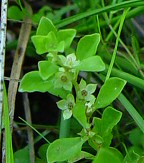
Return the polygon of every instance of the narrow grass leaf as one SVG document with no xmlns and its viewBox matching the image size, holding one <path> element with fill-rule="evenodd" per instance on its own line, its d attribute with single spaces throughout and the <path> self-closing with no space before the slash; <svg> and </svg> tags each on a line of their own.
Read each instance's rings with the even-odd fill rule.
<svg viewBox="0 0 144 163">
<path fill-rule="evenodd" d="M 87 17 L 100 14 L 106 12 L 115 10 L 119 10 L 124 8 L 131 7 L 142 6 L 144 5 L 144 1 L 140 0 L 132 0 L 128 1 L 125 1 L 120 3 L 114 4 L 116 5 L 111 5 L 103 7 L 99 9 L 95 9 L 90 11 L 82 12 L 84 13 L 77 14 L 68 18 L 62 20 L 57 23 L 56 24 L 57 28 L 60 28 L 72 23 L 73 23 Z"/>
<path fill-rule="evenodd" d="M 139 127 L 144 134 L 144 121 L 142 117 L 133 106 L 123 94 L 121 93 L 118 98 L 119 100 L 128 112 L 132 117 L 135 122 Z"/>
<path fill-rule="evenodd" d="M 12 142 L 12 137 L 10 129 L 10 124 L 9 115 L 8 102 L 6 90 L 5 85 L 4 86 L 4 113 L 3 117 L 5 132 L 5 146 L 6 150 L 5 148 L 6 152 L 6 163 L 14 163 L 13 153 Z"/>
<path fill-rule="evenodd" d="M 18 118 L 20 119 L 27 125 L 32 129 L 39 135 L 40 135 L 40 137 L 44 139 L 49 145 L 51 143 L 37 130 L 30 124 L 26 121 L 20 117 Z"/>
</svg>

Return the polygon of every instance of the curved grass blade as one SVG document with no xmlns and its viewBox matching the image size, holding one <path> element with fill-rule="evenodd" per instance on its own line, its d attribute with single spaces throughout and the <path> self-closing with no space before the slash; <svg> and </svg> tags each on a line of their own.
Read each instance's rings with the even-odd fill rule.
<svg viewBox="0 0 144 163">
<path fill-rule="evenodd" d="M 56 28 L 60 28 L 72 23 L 84 18 L 91 16 L 100 14 L 106 12 L 113 10 L 117 10 L 129 7 L 133 7 L 142 6 L 144 5 L 144 1 L 138 0 L 131 0 L 129 1 L 128 1 L 116 4 L 117 5 L 110 5 L 105 7 L 99 8 L 101 9 L 96 9 L 82 13 L 78 14 L 62 20 L 55 24 L 58 27 Z"/>
</svg>

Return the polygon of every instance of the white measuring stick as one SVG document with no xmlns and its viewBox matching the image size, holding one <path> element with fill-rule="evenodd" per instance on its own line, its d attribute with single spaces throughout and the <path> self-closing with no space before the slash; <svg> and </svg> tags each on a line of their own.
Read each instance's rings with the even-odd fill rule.
<svg viewBox="0 0 144 163">
<path fill-rule="evenodd" d="M 6 33 L 7 17 L 7 12 L 8 0 L 2 0 L 1 5 L 1 14 L 0 29 L 0 127 L 1 129 L 2 119 L 1 121 L 2 116 L 2 112 L 3 98 L 3 91 L 4 75 L 4 71 L 5 55 L 6 39 Z"/>
</svg>

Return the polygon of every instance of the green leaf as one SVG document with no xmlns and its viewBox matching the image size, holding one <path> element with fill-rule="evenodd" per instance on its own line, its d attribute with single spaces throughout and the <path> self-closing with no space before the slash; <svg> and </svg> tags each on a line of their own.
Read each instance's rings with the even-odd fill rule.
<svg viewBox="0 0 144 163">
<path fill-rule="evenodd" d="M 113 136 L 112 132 L 106 132 L 108 133 L 104 133 L 103 137 L 102 135 L 104 141 L 103 142 L 102 147 L 110 147 L 112 140 Z"/>
<path fill-rule="evenodd" d="M 126 83 L 126 81 L 122 79 L 115 77 L 111 78 L 109 78 L 103 85 L 101 88 L 96 101 L 95 105 L 96 109 L 101 108 L 103 108 L 107 106 L 113 102 L 119 95 L 124 87 Z"/>
<path fill-rule="evenodd" d="M 84 142 L 80 137 L 77 137 L 73 138 L 63 138 L 55 140 L 54 142 L 49 145 L 47 152 L 47 159 L 48 163 L 53 163 L 59 161 L 66 161 L 77 156 L 81 151 L 82 145 Z"/>
<path fill-rule="evenodd" d="M 83 151 L 81 151 L 80 154 L 79 154 L 75 157 L 71 159 L 67 162 L 72 163 L 73 163 L 82 159 L 90 159 L 90 160 L 94 159 L 94 155 L 91 154 L 87 152 Z"/>
<path fill-rule="evenodd" d="M 8 18 L 11 19 L 18 20 L 22 20 L 23 18 L 23 12 L 21 11 L 19 7 L 15 6 L 10 6 L 8 9 Z"/>
<path fill-rule="evenodd" d="M 51 11 L 52 13 L 52 9 L 48 6 L 44 5 L 44 6 L 40 8 L 37 12 L 33 14 L 32 19 L 34 23 L 38 24 L 39 23 L 41 18 L 45 15 L 46 15 L 46 13 L 52 14 Z"/>
<path fill-rule="evenodd" d="M 47 36 L 42 36 L 34 35 L 36 36 L 32 36 L 31 38 L 34 45 L 36 49 L 36 53 L 38 54 L 42 54 L 48 52 L 47 47 L 47 45 L 48 41 L 49 41 Z"/>
<path fill-rule="evenodd" d="M 102 128 L 101 130 L 102 126 L 101 123 L 102 125 L 102 120 L 100 118 L 96 117 L 94 117 L 93 120 L 93 127 L 92 131 L 96 133 L 97 134 L 101 134 L 102 132 L 101 133 Z"/>
<path fill-rule="evenodd" d="M 144 156 L 143 156 L 141 157 L 140 157 L 137 163 L 144 163 Z"/>
<path fill-rule="evenodd" d="M 43 80 L 46 80 L 51 76 L 57 72 L 59 67 L 53 63 L 49 61 L 40 61 L 38 64 L 40 75 Z"/>
<path fill-rule="evenodd" d="M 91 163 L 122 163 L 123 159 L 123 156 L 122 155 L 117 149 L 113 148 L 100 148 L 100 149 L 97 154 L 93 162 Z"/>
<path fill-rule="evenodd" d="M 45 17 L 42 17 L 39 23 L 37 30 L 36 35 L 40 35 L 44 36 L 48 34 L 49 32 L 53 31 L 55 34 L 57 31 L 57 30 L 53 24 L 51 20 Z"/>
<path fill-rule="evenodd" d="M 144 149 L 144 135 L 142 131 L 138 128 L 133 129 L 130 133 L 129 138 L 129 140 L 133 145 L 138 146 L 142 146 Z"/>
<path fill-rule="evenodd" d="M 105 65 L 100 56 L 94 56 L 87 58 L 81 61 L 78 65 L 79 66 L 76 66 L 77 69 L 81 71 L 88 71 L 93 72 L 97 71 L 95 72 L 103 71 L 105 69 Z"/>
<path fill-rule="evenodd" d="M 41 145 L 38 151 L 38 154 L 41 159 L 46 161 L 46 155 L 47 149 L 49 145 L 50 144 L 45 144 Z"/>
<path fill-rule="evenodd" d="M 30 72 L 25 75 L 24 76 L 22 79 L 21 84 L 20 82 L 19 91 L 22 92 L 36 92 L 34 91 L 44 92 L 48 91 L 51 87 L 51 83 L 48 79 L 47 81 L 42 80 L 38 71 L 33 71 L 31 72 Z"/>
<path fill-rule="evenodd" d="M 136 152 L 135 148 L 130 148 L 123 161 L 123 163 L 130 163 L 128 162 L 133 163 L 143 163 L 143 159 L 142 162 L 139 162 L 140 158 L 140 155 Z"/>
<path fill-rule="evenodd" d="M 93 137 L 88 140 L 89 145 L 94 149 L 97 151 L 99 150 L 102 145 L 104 140 L 103 139 L 100 135 L 94 135 Z"/>
<path fill-rule="evenodd" d="M 63 29 L 65 30 L 61 30 L 57 32 L 57 38 L 59 42 L 62 41 L 64 41 L 65 45 L 65 49 L 69 48 L 76 34 L 76 30 L 74 29 Z"/>
<path fill-rule="evenodd" d="M 3 102 L 2 100 L 3 104 L 3 109 L 2 120 L 2 124 L 1 129 L 4 129 L 5 131 L 5 156 L 6 154 L 5 161 L 7 163 L 14 163 L 13 149 L 12 142 L 12 137 L 10 125 L 9 111 L 8 100 L 7 93 L 5 85 L 5 83 L 3 83 Z"/>
<path fill-rule="evenodd" d="M 96 34 L 87 35 L 80 39 L 80 42 L 79 40 L 76 52 L 77 59 L 82 60 L 92 56 L 96 54 L 97 48 L 100 41 L 100 35 L 98 33 L 94 33 Z"/>
<path fill-rule="evenodd" d="M 92 132 L 96 133 L 96 134 L 90 141 L 89 139 L 89 144 L 96 150 L 97 150 L 101 147 L 99 146 L 106 147 L 110 147 L 108 146 L 112 143 L 111 142 L 113 135 L 111 133 L 114 126 L 119 122 L 122 115 L 122 113 L 118 111 L 111 107 L 107 107 L 104 111 L 102 117 L 102 119 L 100 119 L 96 117 L 93 119 L 93 123 L 94 127 L 93 126 Z M 97 141 L 98 136 L 99 136 L 104 140 L 99 144 Z"/>
<path fill-rule="evenodd" d="M 120 121 L 122 114 L 121 112 L 109 106 L 109 107 L 106 108 L 103 113 L 102 118 L 102 131 L 103 135 L 106 133 L 111 132 L 114 126 Z"/>
<path fill-rule="evenodd" d="M 15 163 L 29 163 L 30 162 L 29 151 L 28 147 L 26 147 L 24 148 L 19 150 L 14 153 L 14 159 Z"/>
<path fill-rule="evenodd" d="M 54 33 L 55 32 L 50 31 L 52 32 L 49 32 L 47 36 L 42 36 L 36 35 L 31 37 L 33 38 L 31 38 L 34 45 L 36 49 L 36 51 L 38 54 L 42 54 L 48 52 L 63 52 L 64 50 L 64 41 L 62 41 L 58 43 L 58 41 Z"/>
<path fill-rule="evenodd" d="M 63 98 L 65 98 L 69 92 L 64 90 L 64 89 L 57 88 L 56 90 L 54 87 L 54 80 L 55 79 L 51 78 L 48 80 L 42 80 L 38 71 L 33 71 L 31 72 L 30 72 L 23 76 L 23 77 L 20 84 L 19 89 L 20 92 L 37 92 L 35 91 L 42 92 L 48 92 L 54 95 L 59 96 Z"/>
<path fill-rule="evenodd" d="M 74 107 L 72 111 L 73 111 L 73 115 L 77 120 L 83 127 L 84 128 L 88 129 L 90 126 L 90 125 L 87 121 L 86 113 L 86 109 L 84 103 L 82 102 L 77 102 Z"/>
</svg>

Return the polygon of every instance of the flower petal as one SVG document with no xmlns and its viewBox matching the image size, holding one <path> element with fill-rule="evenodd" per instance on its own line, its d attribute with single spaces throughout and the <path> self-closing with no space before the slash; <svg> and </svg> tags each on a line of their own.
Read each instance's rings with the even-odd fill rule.
<svg viewBox="0 0 144 163">
<path fill-rule="evenodd" d="M 72 115 L 72 110 L 67 109 L 63 111 L 63 116 L 64 120 L 69 119 Z"/>
</svg>

